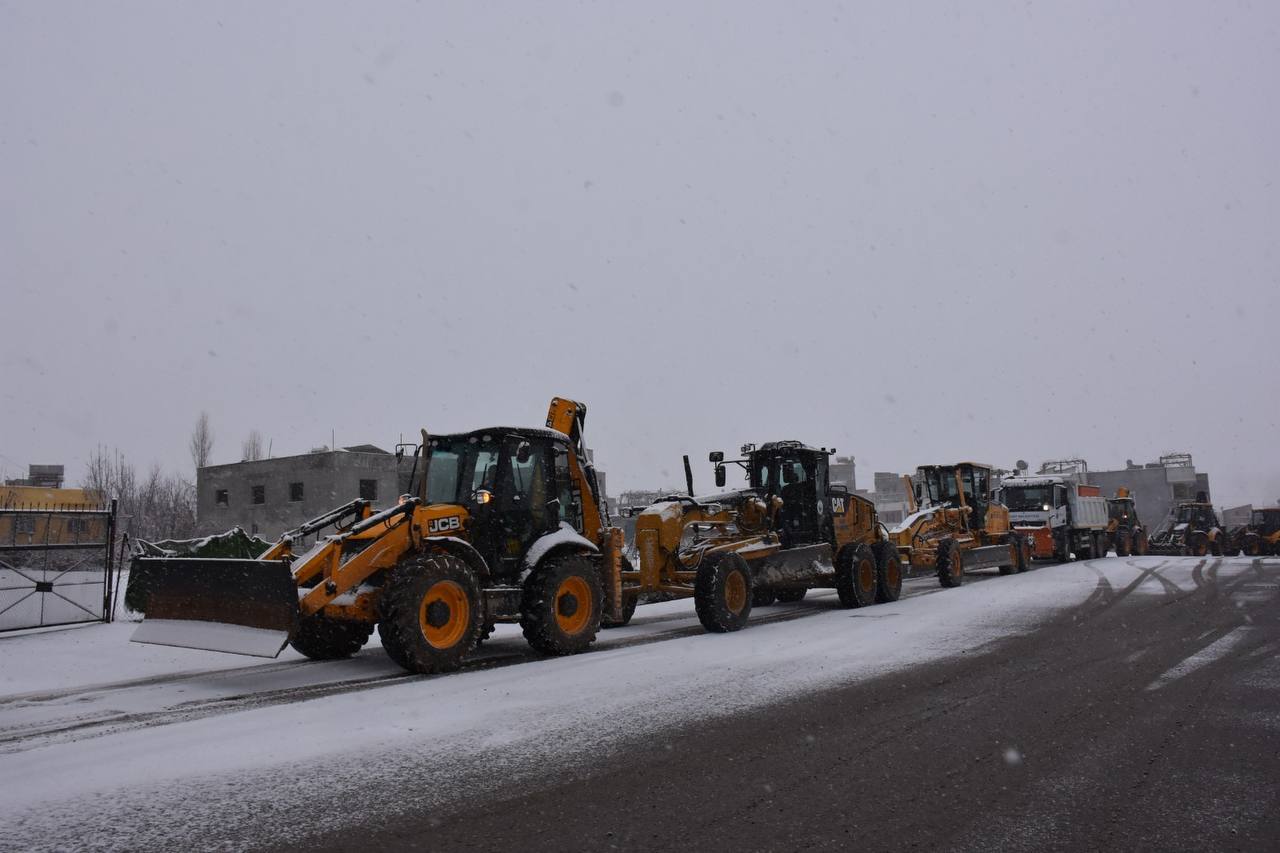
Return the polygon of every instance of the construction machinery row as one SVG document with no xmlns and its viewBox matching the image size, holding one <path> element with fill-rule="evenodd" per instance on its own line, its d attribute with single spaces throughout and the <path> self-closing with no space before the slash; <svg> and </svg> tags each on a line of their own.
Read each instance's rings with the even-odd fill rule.
<svg viewBox="0 0 1280 853">
<path fill-rule="evenodd" d="M 891 530 L 880 521 L 873 502 L 830 480 L 829 449 L 787 440 L 743 447 L 737 460 L 710 453 L 717 493 L 696 496 L 689 459 L 685 457 L 686 493 L 661 496 L 638 512 L 631 549 L 611 523 L 584 438 L 586 406 L 555 397 L 543 428 L 497 427 L 450 435 L 421 434 L 421 442 L 396 447 L 409 469 L 409 493 L 381 510 L 364 500 L 352 501 L 296 528 L 253 559 L 141 555 L 133 560 L 127 598 L 146 614 L 134 641 L 274 657 L 288 644 L 312 660 L 348 657 L 362 648 L 376 629 L 387 656 L 412 673 L 456 670 L 498 623 L 518 623 L 533 649 L 554 656 L 588 649 L 600 629 L 626 625 L 642 596 L 692 598 L 699 621 L 710 632 L 736 631 L 748 623 L 752 607 L 800 600 L 813 588 L 834 589 L 841 607 L 863 607 L 898 599 L 906 566 L 935 573 L 942 586 L 958 586 L 969 571 L 995 568 L 1003 575 L 1025 571 L 1041 551 L 1105 553 L 1108 541 L 1140 552 L 1147 539 L 1120 497 L 1110 510 L 1098 495 L 1059 482 L 1017 483 L 995 491 L 992 467 L 971 462 L 923 466 L 906 483 L 911 514 Z M 1019 527 L 1031 489 L 1046 496 L 1037 509 L 1054 517 L 1049 540 Z M 728 466 L 743 469 L 746 486 L 725 490 Z M 1014 516 L 999 499 L 1015 500 L 1015 488 L 1022 489 Z"/>
</svg>

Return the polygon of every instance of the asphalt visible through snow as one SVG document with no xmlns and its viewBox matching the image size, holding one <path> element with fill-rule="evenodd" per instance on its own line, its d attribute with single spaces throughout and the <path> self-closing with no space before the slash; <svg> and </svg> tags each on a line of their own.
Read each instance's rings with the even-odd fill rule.
<svg viewBox="0 0 1280 853">
<path fill-rule="evenodd" d="M 1038 631 L 941 662 L 926 664 L 718 721 L 675 729 L 621 754 L 587 758 L 576 771 L 548 773 L 504 794 L 445 812 L 417 812 L 309 840 L 308 849 L 493 851 L 648 850 L 1277 850 L 1280 842 L 1280 564 L 1257 560 L 1244 572 L 1219 582 L 1216 560 L 1206 560 L 1193 570 L 1194 588 L 1168 583 L 1154 567 L 1120 588 L 1099 571 L 1097 589 L 1084 603 L 1044 623 Z M 1130 595 L 1137 585 L 1155 583 L 1159 594 Z"/>
</svg>

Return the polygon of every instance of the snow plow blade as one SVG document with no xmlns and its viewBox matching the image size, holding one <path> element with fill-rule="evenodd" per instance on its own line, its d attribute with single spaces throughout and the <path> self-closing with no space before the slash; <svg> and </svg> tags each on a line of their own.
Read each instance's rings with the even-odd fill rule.
<svg viewBox="0 0 1280 853">
<path fill-rule="evenodd" d="M 139 602 L 146 618 L 130 638 L 134 642 L 275 658 L 290 640 L 298 620 L 298 592 L 288 562 L 277 560 L 191 558 L 135 558 L 131 568 L 127 598 Z"/>
</svg>

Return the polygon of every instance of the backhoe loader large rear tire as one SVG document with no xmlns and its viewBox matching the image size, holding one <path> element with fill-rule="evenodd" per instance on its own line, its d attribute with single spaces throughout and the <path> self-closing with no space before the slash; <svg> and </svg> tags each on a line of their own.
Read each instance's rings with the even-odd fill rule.
<svg viewBox="0 0 1280 853">
<path fill-rule="evenodd" d="M 749 566 L 740 555 L 730 552 L 722 552 L 706 556 L 698 567 L 695 579 L 694 596 L 695 609 L 700 622 L 707 631 L 715 633 L 725 633 L 739 630 L 747 625 L 752 607 L 753 580 Z"/>
<path fill-rule="evenodd" d="M 942 587 L 947 588 L 957 587 L 962 584 L 964 575 L 963 566 L 963 555 L 954 540 L 946 539 L 939 543 L 937 548 L 936 565 L 937 576 Z"/>
<path fill-rule="evenodd" d="M 289 643 L 298 652 L 313 660 L 332 660 L 348 658 L 357 653 L 367 642 L 373 630 L 373 625 L 369 623 L 332 619 L 318 613 L 302 620 Z"/>
<path fill-rule="evenodd" d="M 870 606 L 876 602 L 878 576 L 876 555 L 871 546 L 865 543 L 849 544 L 843 547 L 837 556 L 835 571 L 835 581 L 838 597 L 842 606 L 848 608 Z"/>
<path fill-rule="evenodd" d="M 1131 540 L 1130 555 L 1138 557 L 1147 555 L 1149 547 L 1148 537 L 1145 532 L 1140 530 L 1132 534 Z"/>
<path fill-rule="evenodd" d="M 585 651 L 594 640 L 600 628 L 603 609 L 603 590 L 599 573 L 591 559 L 582 555 L 570 554 L 546 558 L 529 576 L 525 583 L 521 609 L 521 625 L 525 638 L 536 651 L 549 655 L 568 655 Z"/>
<path fill-rule="evenodd" d="M 875 599 L 876 603 L 888 603 L 900 599 L 903 579 L 902 565 L 896 548 L 891 542 L 881 542 L 871 547 L 876 556 L 876 590 Z"/>
<path fill-rule="evenodd" d="M 381 596 L 381 617 L 378 628 L 384 648 L 393 661 L 413 672 L 426 674 L 453 671 L 460 667 L 465 657 L 476 645 L 484 623 L 479 586 L 473 573 L 463 561 L 448 554 L 428 553 L 406 558 L 392 571 Z"/>
<path fill-rule="evenodd" d="M 796 603 L 802 601 L 806 596 L 808 590 L 805 588 L 794 589 L 796 588 L 778 590 L 777 595 L 777 601 L 780 603 Z"/>
</svg>

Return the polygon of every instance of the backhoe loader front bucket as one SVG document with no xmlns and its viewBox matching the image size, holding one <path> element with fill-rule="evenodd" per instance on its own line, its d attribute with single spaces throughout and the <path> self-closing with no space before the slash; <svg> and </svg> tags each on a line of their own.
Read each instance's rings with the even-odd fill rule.
<svg viewBox="0 0 1280 853">
<path fill-rule="evenodd" d="M 229 559 L 176 557 L 168 558 L 137 558 L 132 561 L 126 600 L 146 616 L 131 638 L 133 642 L 190 648 L 275 658 L 288 642 L 299 620 L 298 591 L 287 560 Z"/>
</svg>

